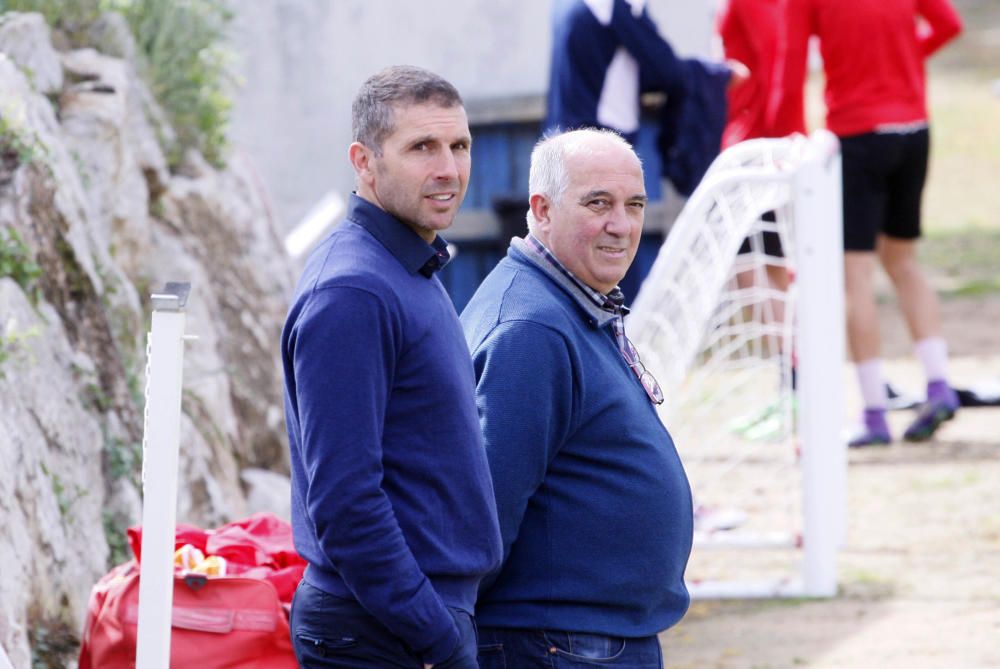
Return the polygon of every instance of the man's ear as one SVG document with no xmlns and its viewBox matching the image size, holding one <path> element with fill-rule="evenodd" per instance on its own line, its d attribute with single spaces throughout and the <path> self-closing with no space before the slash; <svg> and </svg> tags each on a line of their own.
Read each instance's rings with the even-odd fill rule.
<svg viewBox="0 0 1000 669">
<path fill-rule="evenodd" d="M 530 196 L 529 202 L 530 208 L 537 225 L 539 232 L 545 233 L 551 225 L 551 217 L 552 203 L 544 194 L 536 193 Z"/>
<path fill-rule="evenodd" d="M 367 146 L 359 142 L 353 142 L 349 148 L 349 159 L 356 172 L 359 182 L 365 186 L 369 186 L 373 183 L 375 166 L 374 163 L 374 152 Z"/>
</svg>

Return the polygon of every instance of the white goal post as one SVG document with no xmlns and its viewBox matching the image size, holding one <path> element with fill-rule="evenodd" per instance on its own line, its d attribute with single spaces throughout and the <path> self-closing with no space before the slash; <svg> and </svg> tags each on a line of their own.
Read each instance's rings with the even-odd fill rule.
<svg viewBox="0 0 1000 669">
<path fill-rule="evenodd" d="M 142 474 L 143 501 L 136 660 L 136 669 L 168 669 L 170 658 L 176 516 L 181 415 L 184 341 L 193 337 L 184 334 L 186 318 L 185 308 L 190 289 L 190 283 L 169 282 L 161 293 L 152 295 L 153 310 L 151 328 L 147 341 L 147 353 Z"/>
<path fill-rule="evenodd" d="M 842 438 L 844 330 L 841 182 L 839 144 L 832 134 L 821 130 L 808 137 L 753 140 L 731 147 L 716 159 L 669 233 L 635 301 L 626 326 L 647 368 L 658 378 L 667 398 L 660 415 L 673 435 L 690 477 L 697 509 L 732 508 L 745 511 L 745 521 L 732 530 L 698 526 L 689 577 L 689 590 L 697 597 L 833 596 L 837 589 L 836 554 L 845 530 L 846 448 Z M 776 287 L 768 277 L 774 268 L 794 277 L 787 289 Z M 740 554 L 711 552 L 707 548 L 739 548 Z M 768 551 L 790 554 L 779 558 L 754 557 Z M 784 255 L 774 252 L 773 240 L 779 239 Z"/>
</svg>

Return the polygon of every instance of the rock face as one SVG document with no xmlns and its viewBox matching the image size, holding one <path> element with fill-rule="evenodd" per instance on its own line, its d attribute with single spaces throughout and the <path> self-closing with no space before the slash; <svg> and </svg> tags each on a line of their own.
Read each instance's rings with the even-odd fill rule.
<svg viewBox="0 0 1000 669">
<path fill-rule="evenodd" d="M 0 17 L 0 473 L 0 642 L 17 668 L 31 666 L 31 641 L 56 629 L 81 631 L 90 587 L 122 555 L 123 529 L 139 520 L 141 497 L 137 485 L 141 453 L 146 332 L 149 326 L 149 293 L 170 280 L 191 281 L 186 328 L 199 339 L 186 345 L 185 356 L 178 520 L 209 527 L 261 509 L 260 479 L 279 491 L 272 504 L 281 504 L 282 477 L 287 471 L 277 342 L 294 277 L 251 165 L 237 160 L 220 172 L 192 154 L 175 174 L 169 170 L 157 137 L 170 132 L 131 63 L 87 49 L 58 53 L 39 14 L 7 14 Z M 135 53 L 134 45 L 122 44 L 118 29 L 118 53 Z"/>
</svg>

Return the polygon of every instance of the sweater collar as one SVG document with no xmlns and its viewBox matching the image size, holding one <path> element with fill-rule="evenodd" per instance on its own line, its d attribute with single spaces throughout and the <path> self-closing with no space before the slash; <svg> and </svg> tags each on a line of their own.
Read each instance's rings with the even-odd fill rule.
<svg viewBox="0 0 1000 669">
<path fill-rule="evenodd" d="M 519 256 L 542 271 L 547 276 L 563 288 L 586 313 L 595 324 L 602 327 L 610 323 L 617 317 L 627 315 L 630 311 L 623 305 L 624 297 L 617 287 L 606 295 L 589 287 L 571 272 L 535 237 L 529 234 L 524 238 L 512 238 L 509 253 L 513 256 Z"/>
<path fill-rule="evenodd" d="M 428 278 L 447 264 L 450 259 L 450 255 L 447 250 L 447 242 L 438 234 L 430 245 L 420 237 L 412 228 L 374 204 L 353 193 L 350 197 L 346 218 L 362 227 L 380 242 L 400 263 L 410 273 L 419 273 Z"/>
</svg>

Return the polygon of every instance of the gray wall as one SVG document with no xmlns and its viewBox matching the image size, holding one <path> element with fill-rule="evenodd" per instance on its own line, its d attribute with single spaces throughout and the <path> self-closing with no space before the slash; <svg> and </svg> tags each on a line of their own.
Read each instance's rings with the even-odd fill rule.
<svg viewBox="0 0 1000 669">
<path fill-rule="evenodd" d="M 467 102 L 517 95 L 543 95 L 547 86 L 550 2 L 539 0 L 255 0 L 235 4 L 237 13 L 232 32 L 242 83 L 236 99 L 231 135 L 235 149 L 250 156 L 271 196 L 281 228 L 288 229 L 330 188 L 347 195 L 353 185 L 353 173 L 345 155 L 350 139 L 350 103 L 359 85 L 372 73 L 390 64 L 408 63 L 436 71 L 456 85 Z M 649 0 L 650 14 L 678 52 L 688 55 L 706 55 L 711 34 L 712 0 Z"/>
</svg>

